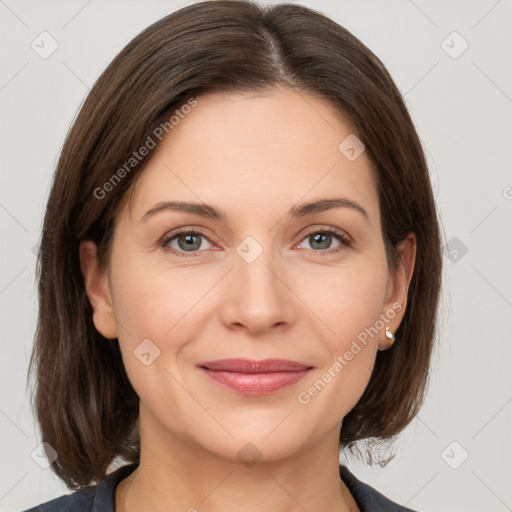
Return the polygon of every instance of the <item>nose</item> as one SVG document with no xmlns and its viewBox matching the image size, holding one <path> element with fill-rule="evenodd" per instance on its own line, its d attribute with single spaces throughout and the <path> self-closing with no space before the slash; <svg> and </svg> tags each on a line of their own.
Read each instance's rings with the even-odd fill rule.
<svg viewBox="0 0 512 512">
<path fill-rule="evenodd" d="M 270 331 L 281 331 L 290 327 L 295 321 L 297 317 L 297 309 L 299 301 L 294 293 L 289 274 L 279 262 L 277 257 L 273 258 L 270 251 L 264 251 L 256 260 L 249 263 L 242 258 L 235 255 L 233 268 L 224 281 L 223 298 L 220 310 L 221 320 L 226 327 L 231 330 L 245 331 L 254 336 Z"/>
</svg>

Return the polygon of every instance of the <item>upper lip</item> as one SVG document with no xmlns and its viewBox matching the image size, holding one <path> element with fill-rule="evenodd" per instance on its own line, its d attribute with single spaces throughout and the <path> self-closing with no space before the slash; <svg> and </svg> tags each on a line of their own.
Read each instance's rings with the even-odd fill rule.
<svg viewBox="0 0 512 512">
<path fill-rule="evenodd" d="M 294 361 L 282 359 L 268 359 L 259 361 L 242 358 L 233 358 L 211 361 L 200 362 L 197 366 L 215 371 L 226 371 L 230 372 L 251 374 L 277 372 L 295 372 L 311 368 L 311 366 L 306 364 Z"/>
</svg>

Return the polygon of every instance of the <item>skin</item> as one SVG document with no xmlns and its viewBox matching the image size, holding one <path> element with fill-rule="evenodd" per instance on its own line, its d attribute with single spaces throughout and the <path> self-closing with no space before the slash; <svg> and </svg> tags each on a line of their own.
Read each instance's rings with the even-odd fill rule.
<svg viewBox="0 0 512 512">
<path fill-rule="evenodd" d="M 359 510 L 338 472 L 339 433 L 344 416 L 356 405 L 368 383 L 378 350 L 389 344 L 382 328 L 307 405 L 299 402 L 297 396 L 316 382 L 350 346 L 355 337 L 398 303 L 403 307 L 386 324 L 394 333 L 402 320 L 415 258 L 413 233 L 399 245 L 401 256 L 398 270 L 392 273 L 386 259 L 381 229 L 377 190 L 370 162 L 364 151 L 354 162 L 347 159 L 337 147 L 354 129 L 323 99 L 281 87 L 261 93 L 210 93 L 196 97 L 199 103 L 158 146 L 116 220 L 109 266 L 99 266 L 93 241 L 83 241 L 80 247 L 82 269 L 96 328 L 107 338 L 118 339 L 128 376 L 140 400 L 141 463 L 116 489 L 116 511 L 237 511 Z M 248 396 L 219 385 L 197 370 L 198 361 L 244 356 L 251 359 L 281 358 L 308 363 L 314 369 L 298 383 L 268 395 Z M 224 221 L 166 209 L 141 223 L 142 216 L 159 201 L 201 201 L 226 212 Z M 339 196 L 357 203 L 367 212 L 367 218 L 354 208 L 336 208 L 297 218 L 287 217 L 288 210 L 300 203 Z M 166 245 L 187 256 L 166 252 L 160 243 L 178 228 L 201 229 L 207 234 L 192 254 L 176 237 Z M 144 339 L 151 339 L 161 354 L 147 367 L 133 353 Z M 249 264 L 236 250 L 249 235 L 264 251 Z M 327 228 L 336 228 L 350 237 L 350 247 L 333 237 L 322 245 L 311 236 Z M 260 461 L 249 467 L 241 462 L 236 453 L 249 442 L 255 446 Z"/>
</svg>

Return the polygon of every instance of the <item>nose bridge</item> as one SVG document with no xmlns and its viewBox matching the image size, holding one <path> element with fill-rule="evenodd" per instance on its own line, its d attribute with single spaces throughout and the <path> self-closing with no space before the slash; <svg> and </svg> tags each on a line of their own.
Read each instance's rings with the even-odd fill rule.
<svg viewBox="0 0 512 512">
<path fill-rule="evenodd" d="M 292 322 L 295 314 L 295 306 L 292 293 L 286 285 L 286 274 L 283 270 L 284 266 L 279 259 L 279 251 L 274 251 L 271 246 L 264 247 L 255 238 L 247 237 L 236 248 L 233 267 L 227 286 L 226 295 L 222 310 L 223 322 L 227 325 L 243 325 L 253 333 L 260 332 L 277 324 L 284 325 Z"/>
</svg>

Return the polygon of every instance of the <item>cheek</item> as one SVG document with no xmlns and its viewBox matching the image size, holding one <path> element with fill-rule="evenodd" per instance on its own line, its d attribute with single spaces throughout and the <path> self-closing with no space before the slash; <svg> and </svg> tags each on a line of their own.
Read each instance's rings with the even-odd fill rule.
<svg viewBox="0 0 512 512">
<path fill-rule="evenodd" d="M 303 286 L 303 296 L 306 297 L 305 303 L 314 311 L 331 331 L 330 345 L 338 350 L 342 350 L 346 342 L 356 337 L 365 329 L 375 324 L 382 310 L 386 291 L 387 277 L 387 268 L 380 262 L 368 263 L 344 268 L 331 268 L 324 273 L 311 276 Z"/>
<path fill-rule="evenodd" d="M 318 347 L 319 352 L 323 352 L 322 363 L 299 390 L 296 398 L 303 414 L 319 417 L 328 425 L 335 425 L 356 405 L 368 385 L 374 366 L 377 350 L 378 330 L 374 327 L 379 318 L 379 302 L 370 294 L 365 294 L 360 292 L 349 297 L 339 297 L 338 317 L 333 317 L 329 326 L 335 333 L 324 337 L 324 344 Z"/>
<path fill-rule="evenodd" d="M 151 405 L 150 409 L 158 416 L 165 416 L 170 405 L 175 411 L 180 410 L 179 403 L 175 398 L 180 396 L 179 376 L 174 363 L 181 346 L 178 335 L 183 326 L 187 326 L 187 311 L 191 309 L 194 297 L 187 296 L 177 281 L 161 276 L 155 277 L 147 267 L 143 272 L 137 272 L 135 265 L 132 271 L 117 274 L 117 286 L 115 286 L 114 308 L 118 327 L 118 337 L 124 365 L 129 379 L 141 401 Z"/>
<path fill-rule="evenodd" d="M 134 255 L 132 259 L 127 259 L 120 264 L 113 280 L 114 298 L 114 306 L 116 317 L 125 328 L 125 334 L 134 341 L 142 336 L 160 339 L 169 334 L 207 292 L 211 285 L 211 277 L 193 268 L 174 269 L 153 263 L 140 256 Z"/>
<path fill-rule="evenodd" d="M 320 280 L 323 283 L 329 282 L 329 286 L 322 291 L 317 287 L 315 292 L 309 295 L 314 304 L 312 308 L 317 312 L 329 330 L 329 335 L 324 336 L 322 348 L 325 352 L 321 366 L 302 387 L 297 397 L 298 403 L 310 414 L 323 415 L 327 422 L 334 424 L 354 407 L 362 395 L 370 379 L 376 358 L 378 337 L 382 327 L 381 316 L 387 281 L 387 266 L 376 263 L 356 268 L 333 270 L 329 278 Z"/>
<path fill-rule="evenodd" d="M 125 367 L 131 382 L 139 396 L 154 395 L 155 389 L 159 389 L 163 380 L 170 379 L 170 386 L 173 382 L 171 375 L 176 374 L 180 356 L 190 340 L 198 337 L 206 320 L 202 308 L 202 301 L 219 278 L 193 268 L 169 269 L 168 267 L 154 266 L 147 262 L 143 264 L 136 257 L 132 259 L 126 258 L 117 267 L 116 274 L 112 276 L 114 294 L 113 298 L 115 314 L 118 325 L 118 337 Z"/>
</svg>

